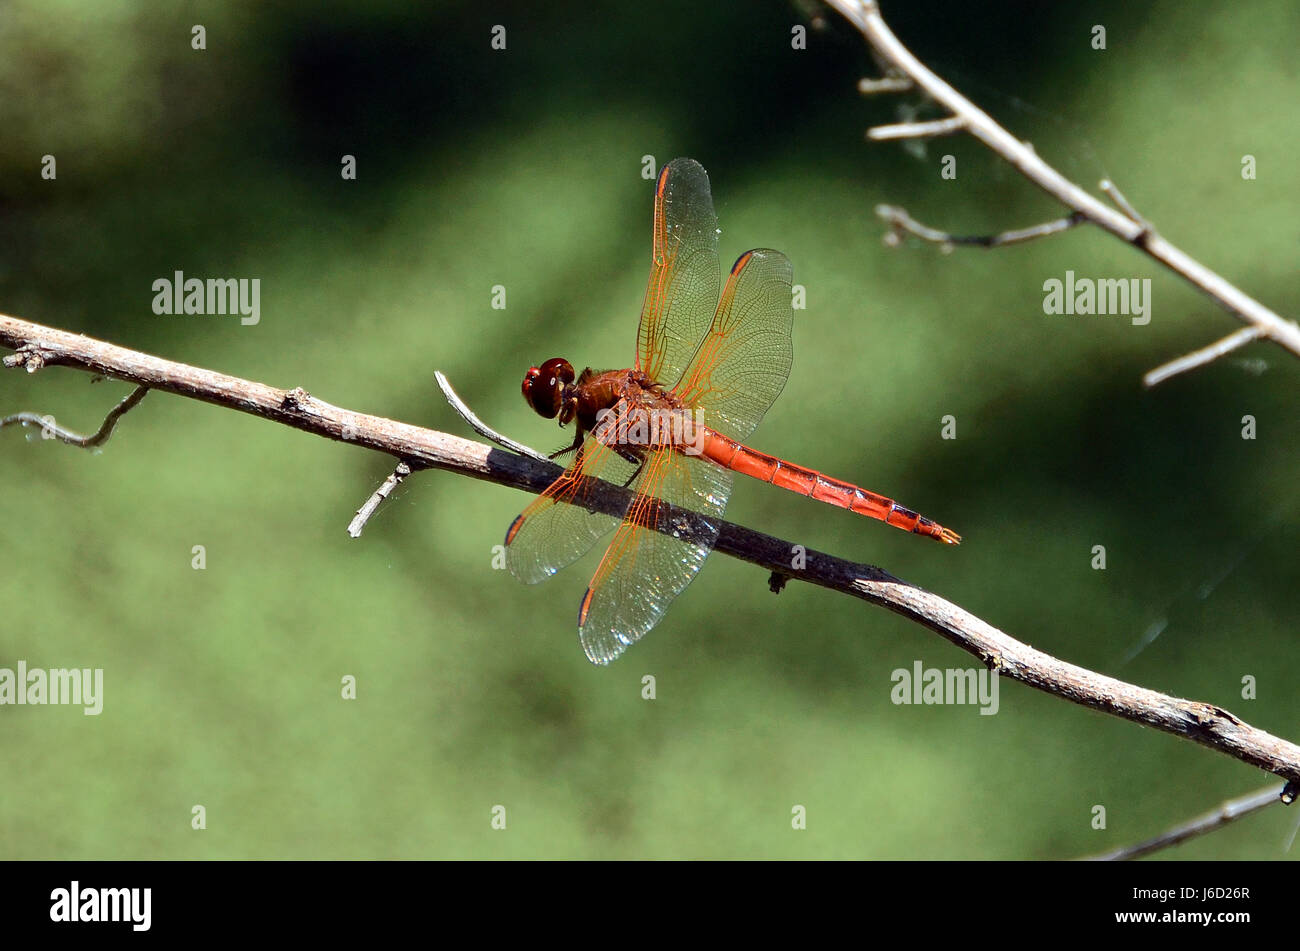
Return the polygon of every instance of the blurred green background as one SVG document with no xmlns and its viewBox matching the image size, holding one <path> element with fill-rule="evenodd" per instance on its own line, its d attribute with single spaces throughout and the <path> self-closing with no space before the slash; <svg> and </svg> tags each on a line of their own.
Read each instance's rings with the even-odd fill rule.
<svg viewBox="0 0 1300 951">
<path fill-rule="evenodd" d="M 1300 450 L 1296 360 L 1265 343 L 1145 393 L 1141 373 L 1238 325 L 1188 286 L 1095 228 L 995 252 L 883 247 L 875 204 L 900 203 L 925 222 L 969 234 L 1025 225 L 1060 214 L 1053 202 L 965 138 L 913 148 L 865 143 L 867 125 L 900 120 L 916 99 L 862 100 L 853 87 L 874 69 L 860 39 L 833 15 L 795 51 L 790 32 L 812 10 L 779 2 L 592 5 L 231 2 L 218 6 L 11 0 L 0 13 L 0 311 L 277 386 L 301 385 L 331 403 L 470 436 L 433 382 L 440 368 L 489 424 L 547 451 L 568 438 L 519 399 L 522 371 L 553 355 L 600 367 L 629 364 L 649 256 L 651 190 L 641 165 L 690 154 L 711 172 L 724 266 L 753 245 L 786 251 L 809 304 L 796 314 L 794 374 L 753 444 L 893 496 L 965 535 L 952 551 L 748 480 L 738 480 L 728 517 L 813 548 L 887 567 L 1057 657 L 1160 690 L 1222 705 L 1275 734 L 1298 737 L 1294 486 Z M 596 556 L 531 589 L 492 567 L 493 550 L 527 495 L 441 472 L 410 478 L 355 541 L 343 529 L 393 461 L 202 403 L 153 393 L 96 455 L 10 428 L 0 433 L 0 666 L 103 667 L 106 698 L 99 718 L 65 707 L 0 707 L 0 858 L 1066 858 L 1130 843 L 1270 779 L 1204 748 L 1003 682 L 1000 711 L 890 703 L 894 668 L 975 666 L 975 661 L 922 628 L 843 596 L 795 583 L 774 599 L 759 569 L 716 555 L 655 631 L 607 670 L 590 666 L 577 645 L 573 617 Z M 1294 4 L 885 4 L 886 18 L 917 53 L 1085 188 L 1110 175 L 1168 237 L 1275 309 L 1294 315 L 1300 162 Z M 0 413 L 34 409 L 88 432 L 129 388 L 69 370 L 0 373 Z M 151 282 L 174 272 L 261 278 L 261 322 L 153 315 Z M 1079 276 L 1152 278 L 1154 319 L 1043 316 L 1043 280 Z M 1276 807 L 1167 856 L 1284 858 L 1297 814 Z M 340 179 L 341 155 L 357 155 L 359 179 Z M 57 181 L 39 177 L 42 155 L 57 156 Z M 939 179 L 942 155 L 957 157 L 957 180 Z M 1258 180 L 1241 180 L 1242 155 L 1256 155 Z M 344 675 L 358 678 L 358 700 L 339 699 Z M 489 48 L 492 25 L 506 26 L 507 50 Z M 1107 26 L 1107 50 L 1090 48 L 1092 25 Z M 207 50 L 190 49 L 192 24 L 206 27 Z M 958 439 L 940 439 L 942 416 L 956 416 Z M 207 830 L 190 829 L 193 805 L 207 807 Z M 495 804 L 507 807 L 507 831 L 489 827 Z M 807 830 L 791 830 L 793 805 L 807 807 Z M 643 676 L 657 678 L 657 700 L 640 699 Z M 1091 569 L 1093 545 L 1106 546 L 1107 570 Z M 1245 414 L 1257 418 L 1258 439 L 1240 438 Z M 1258 679 L 1258 699 L 1242 699 L 1242 677 Z M 206 546 L 206 570 L 191 568 L 192 546 Z"/>
</svg>

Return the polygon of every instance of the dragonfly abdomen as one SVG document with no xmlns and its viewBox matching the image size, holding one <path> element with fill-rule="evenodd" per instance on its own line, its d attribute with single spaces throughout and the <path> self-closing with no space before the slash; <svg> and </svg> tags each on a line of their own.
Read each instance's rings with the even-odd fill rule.
<svg viewBox="0 0 1300 951">
<path fill-rule="evenodd" d="M 879 520 L 902 530 L 931 537 L 948 544 L 960 543 L 960 536 L 930 519 L 900 505 L 891 499 L 821 473 L 760 452 L 709 429 L 703 442 L 701 455 L 726 468 L 802 495 Z"/>
</svg>

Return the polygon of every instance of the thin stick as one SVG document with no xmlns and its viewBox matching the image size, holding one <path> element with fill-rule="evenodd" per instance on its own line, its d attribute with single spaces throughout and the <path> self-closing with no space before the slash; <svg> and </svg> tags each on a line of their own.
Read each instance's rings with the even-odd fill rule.
<svg viewBox="0 0 1300 951">
<path fill-rule="evenodd" d="M 548 457 L 495 431 L 482 422 L 454 391 L 446 377 L 441 371 L 435 370 L 435 377 L 445 397 L 449 403 L 476 432 L 503 447 L 519 454 L 527 456 L 540 462 L 551 462 Z"/>
<path fill-rule="evenodd" d="M 1181 277 L 1244 322 L 1258 328 L 1260 334 L 1300 357 L 1300 326 L 1269 309 L 1153 231 L 1127 201 L 1123 201 L 1124 212 L 1113 209 L 1069 180 L 1038 156 L 1030 145 L 1017 139 L 917 59 L 890 30 L 881 15 L 876 0 L 826 0 L 834 8 L 860 31 L 891 75 L 907 76 L 924 93 L 964 123 L 967 131 L 1049 195 L 1093 223 L 1143 251 Z"/>
<path fill-rule="evenodd" d="M 858 89 L 862 95 L 873 95 L 887 93 L 899 93 L 911 90 L 914 86 L 913 82 L 905 77 L 887 77 L 883 78 L 864 78 L 859 80 Z"/>
<path fill-rule="evenodd" d="M 1166 695 L 1070 664 L 1017 640 L 947 600 L 878 569 L 807 549 L 804 568 L 791 570 L 792 543 L 720 520 L 709 520 L 719 530 L 715 550 L 774 572 L 853 596 L 885 608 L 935 632 L 1003 676 L 1071 702 L 1190 740 L 1290 781 L 1300 783 L 1300 746 L 1258 729 L 1216 705 Z M 19 351 L 4 365 L 26 368 L 29 356 L 43 365 L 66 365 L 244 412 L 351 445 L 378 451 L 408 462 L 412 469 L 436 468 L 536 493 L 548 487 L 562 470 L 557 465 L 413 425 L 332 406 L 297 388 L 285 390 L 160 358 L 71 333 L 0 315 L 0 344 Z M 662 531 L 683 534 L 706 531 L 701 515 L 662 503 L 647 523 Z M 584 507 L 621 516 L 632 497 L 626 489 L 599 481 L 583 494 Z"/>
<path fill-rule="evenodd" d="M 1155 386 L 1171 377 L 1211 362 L 1261 337 L 1263 332 L 1257 325 L 1242 328 L 1223 338 L 1205 347 L 1166 363 L 1146 373 L 1143 378 L 1144 386 L 1148 388 Z"/>
<path fill-rule="evenodd" d="M 1179 825 L 1145 841 L 1091 857 L 1099 861 L 1119 861 L 1135 859 L 1181 843 L 1191 838 L 1211 832 L 1243 817 L 1283 801 L 1281 797 L 1284 787 L 1273 785 L 1235 799 L 1227 800 L 1211 811 Z"/>
<path fill-rule="evenodd" d="M 891 227 L 887 240 L 892 237 L 895 244 L 902 235 L 911 235 L 928 242 L 947 246 L 958 245 L 970 245 L 992 248 L 1023 242 L 1052 235 L 1074 227 L 1086 221 L 1085 217 L 1077 212 L 1065 217 L 1023 229 L 1012 230 L 990 235 L 964 236 L 953 234 L 929 227 L 915 220 L 902 207 L 881 204 L 875 207 L 875 213 Z"/>
<path fill-rule="evenodd" d="M 1152 226 L 1142 217 L 1114 183 L 1108 179 L 1103 179 L 1099 184 L 1100 188 L 1125 215 L 1148 232 L 1153 230 Z"/>
<path fill-rule="evenodd" d="M 965 120 L 959 117 L 951 117 L 944 119 L 921 122 L 908 122 L 874 127 L 867 130 L 866 137 L 871 140 L 876 141 L 939 137 L 954 134 L 965 130 Z"/>
<path fill-rule="evenodd" d="M 96 448 L 106 443 L 113 433 L 119 418 L 139 403 L 148 391 L 149 387 L 141 385 L 109 411 L 104 421 L 97 432 L 89 436 L 84 436 L 58 425 L 51 417 L 29 412 L 20 412 L 0 419 L 0 428 L 16 424 L 41 426 L 44 433 L 68 444 L 83 448 Z"/>
<path fill-rule="evenodd" d="M 360 537 L 367 522 L 383 501 L 405 478 L 411 474 L 411 467 L 403 461 L 398 463 L 394 470 L 384 481 L 381 485 L 357 511 L 354 517 L 348 526 L 348 534 L 354 538 Z"/>
</svg>

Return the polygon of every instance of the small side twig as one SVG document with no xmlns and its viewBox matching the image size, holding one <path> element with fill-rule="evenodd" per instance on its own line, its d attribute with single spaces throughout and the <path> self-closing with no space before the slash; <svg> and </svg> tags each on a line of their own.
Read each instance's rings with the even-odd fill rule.
<svg viewBox="0 0 1300 951">
<path fill-rule="evenodd" d="M 1146 233 L 1150 233 L 1154 230 L 1150 223 L 1140 214 L 1111 180 L 1104 179 L 1098 184 L 1100 188 L 1122 212 L 1134 222 L 1142 227 Z"/>
<path fill-rule="evenodd" d="M 1090 858 L 1099 861 L 1119 861 L 1135 859 L 1178 844 L 1200 835 L 1213 831 L 1241 818 L 1284 800 L 1282 795 L 1285 787 L 1272 785 L 1250 794 L 1226 801 L 1207 813 L 1173 827 L 1158 835 L 1139 843 L 1113 850 Z"/>
<path fill-rule="evenodd" d="M 354 538 L 360 537 L 367 522 L 387 496 L 413 471 L 407 462 L 403 461 L 398 463 L 394 470 L 381 485 L 357 511 L 347 530 L 349 535 Z"/>
<path fill-rule="evenodd" d="M 914 86 L 913 82 L 905 77 L 885 77 L 883 78 L 863 78 L 859 81 L 858 88 L 859 92 L 864 95 L 872 95 L 888 93 L 900 93 L 910 91 Z"/>
<path fill-rule="evenodd" d="M 884 141 L 904 139 L 931 138 L 949 135 L 964 131 L 966 124 L 964 119 L 955 116 L 950 118 L 921 122 L 907 122 L 874 127 L 867 130 L 866 137 L 873 141 Z"/>
<path fill-rule="evenodd" d="M 967 245 L 993 248 L 1027 241 L 1052 235 L 1084 223 L 1087 219 L 1080 213 L 1076 212 L 1065 217 L 1026 228 L 1006 231 L 997 234 L 968 236 L 956 235 L 927 226 L 915 220 L 901 207 L 881 204 L 875 207 L 875 213 L 891 227 L 885 238 L 887 244 L 896 245 L 904 235 L 911 235 L 925 241 L 943 246 Z"/>
<path fill-rule="evenodd" d="M 50 417 L 30 412 L 21 412 L 0 418 L 0 429 L 13 424 L 41 426 L 43 432 L 65 443 L 82 448 L 96 448 L 106 443 L 113 433 L 119 418 L 139 403 L 148 391 L 149 387 L 141 385 L 110 410 L 97 432 L 88 436 L 82 435 L 59 425 Z"/>
<path fill-rule="evenodd" d="M 495 431 L 482 422 L 454 391 L 444 374 L 435 369 L 435 377 L 445 397 L 449 403 L 476 432 L 506 449 L 544 463 L 553 461 L 546 456 Z"/>
<path fill-rule="evenodd" d="M 1209 363 L 1261 337 L 1264 333 L 1258 326 L 1252 325 L 1243 328 L 1205 347 L 1168 362 L 1146 373 L 1143 378 L 1144 387 L 1151 388 L 1176 375 Z"/>
</svg>

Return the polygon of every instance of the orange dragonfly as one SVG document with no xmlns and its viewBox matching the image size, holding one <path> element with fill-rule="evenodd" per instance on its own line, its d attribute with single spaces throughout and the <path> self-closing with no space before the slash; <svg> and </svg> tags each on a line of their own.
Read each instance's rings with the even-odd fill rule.
<svg viewBox="0 0 1300 951">
<path fill-rule="evenodd" d="M 659 173 L 654 200 L 652 266 L 639 325 L 634 368 L 576 373 L 569 362 L 557 357 L 527 371 L 521 388 L 526 400 L 542 417 L 576 425 L 573 444 L 552 457 L 576 452 L 573 464 L 513 521 L 506 536 L 507 564 L 516 578 L 532 585 L 574 562 L 611 530 L 617 529 L 581 601 L 578 618 L 580 644 L 593 664 L 608 664 L 655 626 L 697 573 L 714 544 L 736 472 L 949 544 L 960 542 L 958 534 L 878 494 L 757 451 L 744 444 L 784 387 L 792 365 L 792 265 L 782 253 L 765 248 L 747 251 L 735 262 L 719 295 L 718 229 L 706 172 L 696 161 L 679 157 Z M 584 501 L 594 478 L 635 489 L 622 519 L 586 509 Z M 702 530 L 688 538 L 656 531 L 660 499 L 703 515 Z"/>
</svg>

